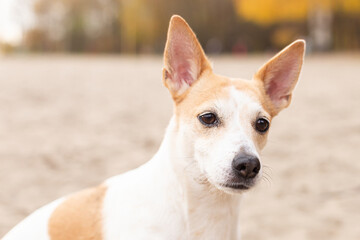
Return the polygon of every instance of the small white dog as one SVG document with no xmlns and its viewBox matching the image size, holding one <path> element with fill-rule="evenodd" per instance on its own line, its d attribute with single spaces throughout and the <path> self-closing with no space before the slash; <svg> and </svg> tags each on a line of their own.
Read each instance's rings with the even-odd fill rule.
<svg viewBox="0 0 360 240">
<path fill-rule="evenodd" d="M 159 150 L 151 160 L 137 169 L 109 179 L 101 185 L 58 200 L 36 211 L 11 230 L 2 240 L 74 240 L 197 239 L 238 239 L 238 228 L 239 198 L 242 192 L 254 186 L 261 176 L 260 150 L 265 146 L 267 135 L 272 118 L 289 105 L 293 90 L 297 82 L 303 62 L 305 44 L 304 40 L 298 40 L 287 47 L 260 68 L 251 81 L 225 77 L 214 74 L 210 64 L 195 35 L 184 19 L 178 16 L 173 16 L 170 23 L 164 57 L 163 82 L 170 92 L 174 102 L 175 110 Z"/>
</svg>

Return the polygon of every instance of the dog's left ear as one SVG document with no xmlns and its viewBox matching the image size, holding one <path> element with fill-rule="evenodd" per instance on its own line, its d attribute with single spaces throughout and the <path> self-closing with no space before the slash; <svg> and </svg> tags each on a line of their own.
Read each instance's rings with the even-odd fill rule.
<svg viewBox="0 0 360 240">
<path fill-rule="evenodd" d="M 164 55 L 164 59 L 163 80 L 165 85 L 169 90 L 175 100 L 185 92 L 193 83 L 197 81 L 201 74 L 206 70 L 211 68 L 203 50 L 194 33 L 184 19 L 179 16 L 175 15 L 171 18 L 168 32 Z"/>
<path fill-rule="evenodd" d="M 281 110 L 287 107 L 290 103 L 292 95 L 292 92 L 295 87 L 299 77 L 303 62 L 305 49 L 305 40 L 297 40 L 285 48 L 260 68 L 260 70 L 255 74 L 254 79 L 260 82 L 260 85 L 264 90 L 270 103 L 270 114 L 273 116 L 277 115 Z"/>
</svg>

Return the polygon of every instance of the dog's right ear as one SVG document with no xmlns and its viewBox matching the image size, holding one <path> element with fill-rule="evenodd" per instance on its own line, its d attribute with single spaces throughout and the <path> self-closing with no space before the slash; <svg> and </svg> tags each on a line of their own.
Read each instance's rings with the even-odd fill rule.
<svg viewBox="0 0 360 240">
<path fill-rule="evenodd" d="M 194 33 L 184 19 L 179 16 L 173 15 L 170 21 L 164 55 L 163 81 L 165 86 L 168 88 L 172 96 L 175 101 L 197 80 L 204 71 L 211 68 L 203 50 Z"/>
</svg>

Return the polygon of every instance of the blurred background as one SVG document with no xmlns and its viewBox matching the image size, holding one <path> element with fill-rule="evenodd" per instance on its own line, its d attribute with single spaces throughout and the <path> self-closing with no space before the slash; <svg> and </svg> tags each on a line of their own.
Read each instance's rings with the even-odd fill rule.
<svg viewBox="0 0 360 240">
<path fill-rule="evenodd" d="M 208 53 L 236 53 L 257 52 L 282 48 L 292 40 L 298 38 L 305 38 L 308 43 L 308 49 L 312 51 L 352 50 L 360 48 L 360 0 L 202 0 L 185 0 L 179 1 L 157 0 L 1 0 L 0 11 L 0 40 L 2 50 L 6 52 L 70 52 L 113 53 L 161 53 L 164 45 L 168 21 L 172 14 L 179 14 L 189 21 Z"/>
<path fill-rule="evenodd" d="M 118 0 L 0 0 L 0 237 L 27 215 L 39 207 L 55 199 L 81 189 L 99 184 L 105 179 L 141 165 L 153 156 L 159 146 L 167 124 L 172 114 L 172 101 L 161 80 L 162 56 L 169 19 L 173 13 L 184 17 L 194 30 L 214 65 L 214 71 L 219 74 L 250 79 L 257 69 L 277 51 L 299 37 L 307 40 L 307 53 L 301 77 L 290 108 L 285 110 L 273 121 L 268 143 L 263 153 L 262 160 L 269 179 L 244 196 L 240 213 L 243 239 L 310 240 L 360 240 L 360 119 L 360 0 Z"/>
</svg>

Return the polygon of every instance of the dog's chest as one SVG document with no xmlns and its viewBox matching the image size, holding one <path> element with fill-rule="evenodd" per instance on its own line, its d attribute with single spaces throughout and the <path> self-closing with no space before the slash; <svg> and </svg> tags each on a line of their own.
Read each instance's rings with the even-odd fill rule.
<svg viewBox="0 0 360 240">
<path fill-rule="evenodd" d="M 110 182 L 107 194 L 104 201 L 104 207 L 103 211 L 104 219 L 104 240 L 133 239 L 186 239 L 186 218 L 183 213 L 182 205 L 181 204 L 182 200 L 177 191 L 177 187 L 170 183 L 171 179 L 166 180 L 156 177 L 160 175 L 157 175 L 147 169 L 138 169 L 122 176 Z"/>
<path fill-rule="evenodd" d="M 180 187 L 174 183 L 169 184 L 169 181 L 159 181 L 149 176 L 148 181 L 139 181 L 139 175 L 146 178 L 145 173 L 141 174 L 142 171 L 136 172 L 135 178 L 130 175 L 121 177 L 118 182 L 110 186 L 104 201 L 104 240 L 133 239 L 226 239 L 235 239 L 235 234 L 237 222 L 237 203 L 220 200 L 211 196 L 196 200 L 197 196 L 184 196 L 183 192 L 178 191 Z"/>
<path fill-rule="evenodd" d="M 238 203 L 234 201 L 220 200 L 222 202 L 214 201 L 213 199 L 207 200 L 206 199 L 199 204 L 198 203 L 194 206 L 190 206 L 188 211 L 189 215 L 188 221 L 189 233 L 189 239 L 227 239 L 231 240 L 233 239 L 237 239 L 238 211 Z"/>
</svg>

